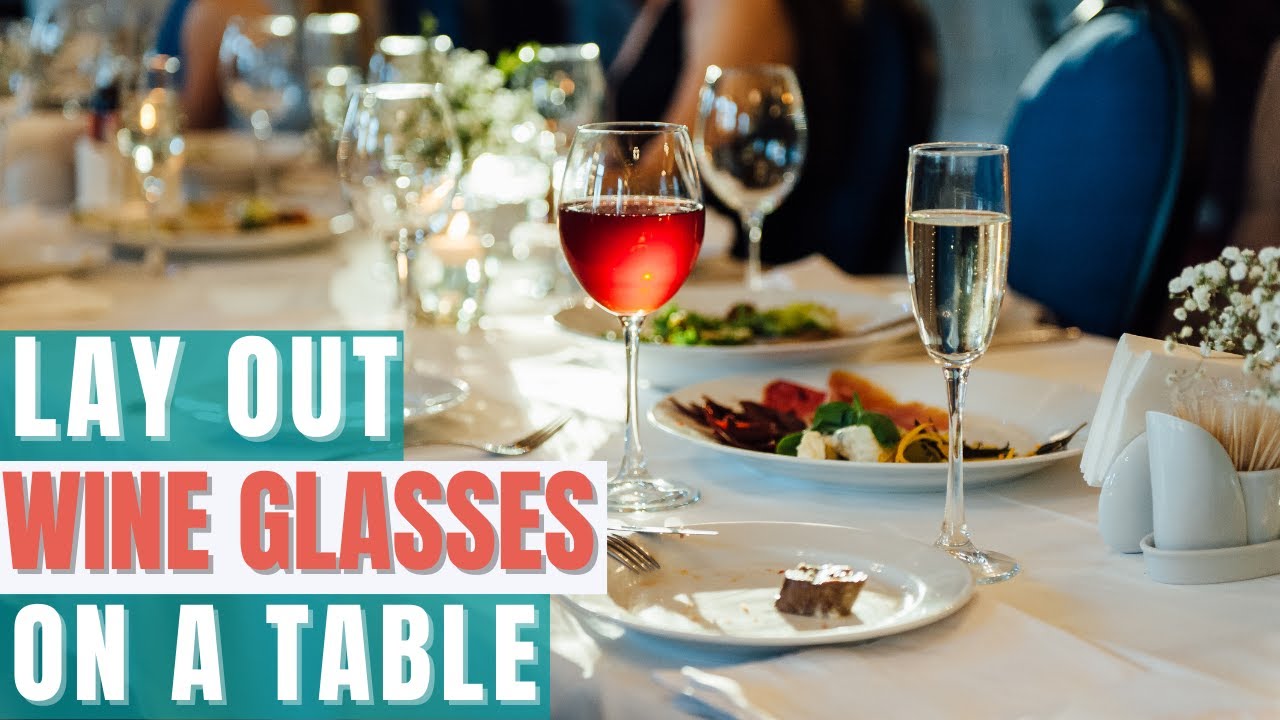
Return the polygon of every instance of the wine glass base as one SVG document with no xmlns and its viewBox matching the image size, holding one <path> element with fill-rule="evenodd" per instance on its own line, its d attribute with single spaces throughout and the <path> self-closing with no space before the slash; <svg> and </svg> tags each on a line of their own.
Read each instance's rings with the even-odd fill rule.
<svg viewBox="0 0 1280 720">
<path fill-rule="evenodd" d="M 663 512 L 686 506 L 699 501 L 701 495 L 697 490 L 672 484 L 664 480 L 655 478 L 638 479 L 628 478 L 614 478 L 609 481 L 608 490 L 608 511 L 622 513 L 635 512 Z"/>
<path fill-rule="evenodd" d="M 404 373 L 404 418 L 406 422 L 440 413 L 452 408 L 464 401 L 470 395 L 470 386 L 463 381 L 429 374 L 411 368 Z"/>
<path fill-rule="evenodd" d="M 1010 557 L 999 552 L 980 550 L 971 544 L 960 546 L 949 546 L 943 543 L 936 543 L 936 545 L 967 565 L 974 577 L 976 583 L 981 585 L 998 583 L 1011 579 L 1019 573 L 1021 568 L 1017 561 Z"/>
</svg>

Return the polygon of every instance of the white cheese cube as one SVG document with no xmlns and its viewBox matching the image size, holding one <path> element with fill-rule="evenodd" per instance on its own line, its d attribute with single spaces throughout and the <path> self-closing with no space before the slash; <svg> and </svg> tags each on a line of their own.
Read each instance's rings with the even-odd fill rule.
<svg viewBox="0 0 1280 720">
<path fill-rule="evenodd" d="M 852 425 L 835 431 L 828 439 L 828 443 L 838 455 L 851 461 L 862 462 L 878 462 L 881 452 L 881 447 L 869 427 L 864 425 Z"/>
<path fill-rule="evenodd" d="M 802 435 L 797 450 L 797 457 L 812 459 L 827 459 L 833 456 L 829 449 L 825 438 L 821 433 L 807 429 Z"/>
</svg>

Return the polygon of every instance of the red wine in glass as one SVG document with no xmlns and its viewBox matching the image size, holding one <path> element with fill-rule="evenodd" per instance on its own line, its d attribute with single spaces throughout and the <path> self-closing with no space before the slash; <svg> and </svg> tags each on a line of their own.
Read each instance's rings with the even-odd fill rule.
<svg viewBox="0 0 1280 720">
<path fill-rule="evenodd" d="M 588 295 L 611 312 L 621 315 L 652 312 L 670 300 L 685 281 L 696 261 L 703 236 L 704 210 L 700 203 L 683 199 L 637 196 L 620 196 L 616 202 L 600 203 L 581 201 L 562 204 L 559 219 L 563 247 L 570 267 Z"/>
<path fill-rule="evenodd" d="M 698 490 L 649 473 L 640 440 L 639 369 L 640 332 L 646 315 L 670 301 L 691 273 L 701 246 L 705 218 L 700 178 L 686 127 L 657 121 L 586 124 L 576 130 L 561 183 L 558 221 L 562 247 L 569 267 L 589 297 L 620 320 L 626 357 L 626 413 L 621 464 L 608 482 L 608 510 L 623 513 L 668 511 L 700 500 Z"/>
</svg>

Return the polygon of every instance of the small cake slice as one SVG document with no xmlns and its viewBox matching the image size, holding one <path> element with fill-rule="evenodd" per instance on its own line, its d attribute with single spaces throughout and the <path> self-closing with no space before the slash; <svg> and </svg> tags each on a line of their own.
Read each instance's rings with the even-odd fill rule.
<svg viewBox="0 0 1280 720">
<path fill-rule="evenodd" d="M 785 572 L 783 585 L 775 606 L 778 611 L 789 614 L 808 616 L 835 614 L 845 616 L 851 615 L 853 604 L 868 579 L 867 573 L 854 570 L 847 565 L 824 564 L 817 566 L 802 563 Z"/>
</svg>

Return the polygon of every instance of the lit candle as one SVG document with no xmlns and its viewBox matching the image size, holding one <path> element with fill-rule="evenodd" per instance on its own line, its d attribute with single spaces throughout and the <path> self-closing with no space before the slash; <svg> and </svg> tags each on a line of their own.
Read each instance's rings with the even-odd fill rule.
<svg viewBox="0 0 1280 720">
<path fill-rule="evenodd" d="M 484 249 L 481 239 L 470 232 L 471 223 L 468 214 L 459 210 L 451 220 L 445 232 L 433 236 L 428 243 L 428 249 L 444 266 L 466 266 L 470 261 L 483 259 Z"/>
</svg>

